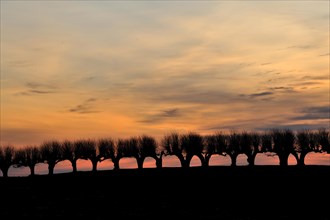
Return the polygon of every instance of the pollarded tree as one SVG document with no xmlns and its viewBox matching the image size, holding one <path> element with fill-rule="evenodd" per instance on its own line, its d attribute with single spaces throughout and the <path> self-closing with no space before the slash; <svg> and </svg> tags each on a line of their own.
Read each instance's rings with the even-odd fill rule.
<svg viewBox="0 0 330 220">
<path fill-rule="evenodd" d="M 252 152 L 248 158 L 248 162 L 250 166 L 256 165 L 255 164 L 255 160 L 256 156 L 260 151 L 261 138 L 259 134 L 255 132 L 251 132 L 253 133 L 250 133 L 252 145 Z"/>
<path fill-rule="evenodd" d="M 185 160 L 183 154 L 183 150 L 181 145 L 180 142 L 179 134 L 175 132 L 173 132 L 169 134 L 164 136 L 161 141 L 161 145 L 163 149 L 163 153 L 166 157 L 168 155 L 175 156 L 180 160 L 181 166 L 181 167 L 185 167 Z"/>
<path fill-rule="evenodd" d="M 324 128 L 319 128 L 317 134 L 316 132 L 318 142 L 320 147 L 320 151 L 323 152 L 328 152 L 326 153 L 330 154 L 330 148 L 329 131 L 328 131 Z"/>
<path fill-rule="evenodd" d="M 259 152 L 264 154 L 265 155 L 269 157 L 274 157 L 276 155 L 273 151 L 273 138 L 271 132 L 272 131 L 266 131 L 260 135 L 260 142 L 261 140 Z"/>
<path fill-rule="evenodd" d="M 8 177 L 8 171 L 10 167 L 10 166 L 14 164 L 14 154 L 15 152 L 13 147 L 9 145 L 8 146 L 0 147 L 0 170 L 2 171 L 3 175 L 3 177 Z"/>
<path fill-rule="evenodd" d="M 191 133 L 181 135 L 180 138 L 180 142 L 181 148 L 185 154 L 185 167 L 189 167 L 190 163 L 191 160 L 193 156 L 197 156 L 200 160 L 203 167 L 204 165 L 205 167 L 204 162 L 205 164 L 203 154 L 204 146 L 203 137 L 200 135 L 196 133 L 190 132 Z"/>
<path fill-rule="evenodd" d="M 252 139 L 252 135 L 248 133 L 245 131 L 244 131 L 238 136 L 240 137 L 239 144 L 240 144 L 239 153 L 242 153 L 246 155 L 247 157 L 247 161 L 249 165 L 250 166 L 254 165 L 254 161 L 252 157 L 253 157 L 254 149 Z"/>
<path fill-rule="evenodd" d="M 73 173 L 76 173 L 77 171 L 77 161 L 78 159 L 76 151 L 76 145 L 72 142 L 68 140 L 64 140 L 62 144 L 62 157 L 61 155 L 62 160 L 69 160 L 71 163 L 73 171 Z"/>
<path fill-rule="evenodd" d="M 119 139 L 117 143 L 116 161 L 118 161 L 118 169 L 119 167 L 119 160 L 125 157 L 131 158 L 131 157 L 135 158 L 138 165 L 140 164 L 139 159 L 140 155 L 139 144 L 138 138 L 134 137 L 132 137 L 128 139 Z"/>
<path fill-rule="evenodd" d="M 90 139 L 81 139 L 83 140 L 79 140 L 75 141 L 74 146 L 75 144 L 75 154 L 78 160 L 79 159 L 90 160 L 92 164 L 92 171 L 95 172 L 97 171 L 97 164 L 99 161 L 98 153 L 99 154 L 97 146 L 96 148 L 96 143 L 94 140 Z"/>
<path fill-rule="evenodd" d="M 62 160 L 62 149 L 61 144 L 57 141 L 47 141 L 43 143 L 42 142 L 40 149 L 41 157 L 41 161 L 48 164 L 49 175 L 53 175 L 54 171 L 55 165 Z"/>
<path fill-rule="evenodd" d="M 98 149 L 98 153 L 99 152 L 97 156 L 98 158 L 98 162 L 101 162 L 105 160 L 110 159 L 114 164 L 114 169 L 119 169 L 119 165 L 120 164 L 116 163 L 115 150 L 115 143 L 113 139 L 109 138 L 103 138 L 99 140 L 97 145 Z"/>
<path fill-rule="evenodd" d="M 205 153 L 206 151 L 205 158 L 205 166 L 209 166 L 209 161 L 212 155 L 217 154 L 222 156 L 226 156 L 227 155 L 226 152 L 227 144 L 226 135 L 221 132 L 217 132 L 217 133 L 213 135 L 209 135 L 205 136 L 204 141 L 205 139 Z"/>
<path fill-rule="evenodd" d="M 260 152 L 265 153 L 272 152 L 273 150 L 273 141 L 272 136 L 270 132 L 266 132 L 262 134 L 261 133 L 260 139 L 261 137 L 261 147 Z"/>
<path fill-rule="evenodd" d="M 301 153 L 298 161 L 298 165 L 303 166 L 301 165 L 305 165 L 305 158 L 308 153 L 313 151 L 315 152 L 319 152 L 319 150 L 317 146 L 318 145 L 317 136 L 315 133 L 315 132 L 308 130 L 302 130 L 297 132 L 297 146 L 298 144 L 297 152 Z"/>
<path fill-rule="evenodd" d="M 155 159 L 157 168 L 161 168 L 162 164 L 162 160 L 161 157 L 158 156 L 157 151 L 157 144 L 156 140 L 152 137 L 145 135 L 142 136 L 138 138 L 139 143 L 139 148 L 140 154 L 139 158 L 138 167 L 141 168 L 143 167 L 143 163 L 146 157 L 151 157 Z"/>
<path fill-rule="evenodd" d="M 240 152 L 238 153 L 242 153 L 246 155 L 247 157 L 247 161 L 249 165 L 250 166 L 256 165 L 255 164 L 255 160 L 256 156 L 259 151 L 261 139 L 259 134 L 255 132 L 249 133 L 245 131 L 240 134 Z"/>
<path fill-rule="evenodd" d="M 209 166 L 209 162 L 212 155 L 218 154 L 216 152 L 217 148 L 215 135 L 206 135 L 205 137 L 204 135 L 204 139 L 205 145 L 204 143 L 205 149 L 205 154 L 204 165 L 205 167 Z"/>
<path fill-rule="evenodd" d="M 240 144 L 241 138 L 241 134 L 237 133 L 236 131 L 232 131 L 227 137 L 228 139 L 228 143 L 226 151 L 226 153 L 230 156 L 231 160 L 231 166 L 236 166 L 236 163 L 238 155 L 241 153 L 241 142 Z"/>
<path fill-rule="evenodd" d="M 33 176 L 35 175 L 35 165 L 40 162 L 41 162 L 41 157 L 39 148 L 35 146 L 29 146 L 24 148 L 16 150 L 14 158 L 14 162 L 16 167 L 22 167 L 20 166 L 29 167 L 30 171 L 30 175 Z"/>
<path fill-rule="evenodd" d="M 275 129 L 271 132 L 274 144 L 273 150 L 279 158 L 280 164 L 280 166 L 288 166 L 288 158 L 291 153 L 296 159 L 298 164 L 298 155 L 295 146 L 295 138 L 296 138 L 294 134 L 291 130 L 287 129 L 279 130 L 281 129 Z"/>
<path fill-rule="evenodd" d="M 259 150 L 263 153 L 271 152 L 273 149 L 273 140 L 272 135 L 268 132 L 266 132 L 261 135 L 261 150 Z"/>
</svg>

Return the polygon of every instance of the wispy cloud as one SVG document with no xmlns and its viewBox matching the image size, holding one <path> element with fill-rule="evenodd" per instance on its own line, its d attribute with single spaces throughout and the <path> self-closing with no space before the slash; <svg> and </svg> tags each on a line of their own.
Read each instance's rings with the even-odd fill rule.
<svg viewBox="0 0 330 220">
<path fill-rule="evenodd" d="M 265 92 L 256 93 L 248 94 L 241 94 L 238 96 L 243 97 L 256 98 L 260 97 L 264 97 L 268 96 L 266 97 L 273 95 L 274 93 L 269 91 L 265 91 Z"/>
<path fill-rule="evenodd" d="M 35 82 L 29 82 L 25 83 L 25 90 L 20 92 L 16 93 L 16 95 L 22 95 L 24 96 L 39 95 L 55 93 L 57 92 L 57 88 L 55 86 L 41 83 Z"/>
<path fill-rule="evenodd" d="M 34 89 L 32 90 L 28 90 L 29 93 L 38 94 L 44 94 L 55 93 L 55 91 L 50 91 L 40 90 Z"/>
<path fill-rule="evenodd" d="M 302 82 L 287 84 L 290 86 L 295 86 L 293 87 L 300 86 L 311 86 L 323 84 L 323 82 L 308 81 L 304 82 Z"/>
<path fill-rule="evenodd" d="M 268 89 L 273 90 L 288 91 L 292 91 L 293 89 L 293 87 L 280 86 L 278 87 L 271 87 Z"/>
<path fill-rule="evenodd" d="M 24 85 L 27 87 L 33 89 L 41 88 L 44 89 L 56 89 L 57 87 L 53 85 L 43 83 L 35 82 L 28 82 Z"/>
<path fill-rule="evenodd" d="M 319 106 L 317 107 L 310 107 L 302 109 L 298 112 L 302 113 L 302 115 L 290 118 L 293 120 L 316 120 L 325 119 L 329 119 L 330 113 L 330 107 L 328 106 Z"/>
<path fill-rule="evenodd" d="M 265 131 L 276 128 L 281 129 L 290 129 L 294 130 L 309 129 L 316 129 L 328 126 L 327 122 L 320 121 L 316 121 L 312 123 L 310 122 L 302 122 L 304 121 L 293 122 L 292 119 L 284 117 L 270 120 L 268 118 L 262 117 L 257 117 L 253 119 L 234 120 L 229 124 L 216 124 L 212 126 L 202 128 L 201 130 L 210 131 L 222 130 L 226 131 L 235 130 L 244 130 L 249 129 L 247 130 Z"/>
<path fill-rule="evenodd" d="M 304 76 L 300 79 L 303 80 L 327 80 L 329 79 L 329 75 L 307 75 L 305 76 Z"/>
<path fill-rule="evenodd" d="M 295 45 L 287 47 L 287 49 L 310 49 L 314 47 L 311 45 Z"/>
<path fill-rule="evenodd" d="M 144 123 L 156 123 L 162 122 L 168 119 L 172 118 L 176 118 L 181 116 L 182 114 L 181 110 L 177 108 L 171 108 L 173 109 L 169 109 L 163 110 L 156 114 L 153 114 L 148 116 L 147 115 L 145 119 L 139 121 L 139 122 Z"/>
<path fill-rule="evenodd" d="M 284 124 L 268 124 L 264 126 L 258 127 L 256 127 L 256 130 L 265 131 L 272 129 L 283 129 L 300 130 L 309 129 L 313 130 L 316 129 L 323 128 L 327 125 L 326 124 L 318 123 L 311 124 L 307 123 L 286 124 L 282 123 Z"/>
<path fill-rule="evenodd" d="M 260 97 L 272 95 L 275 93 L 272 92 L 263 92 L 259 93 L 254 93 L 247 96 L 254 98 L 255 97 Z"/>
<path fill-rule="evenodd" d="M 72 112 L 73 112 L 81 114 L 96 113 L 101 112 L 97 110 L 93 110 L 95 109 L 95 102 L 98 100 L 95 98 L 90 98 L 84 101 L 84 102 L 80 104 L 75 106 L 76 107 L 71 108 L 67 111 Z"/>
</svg>

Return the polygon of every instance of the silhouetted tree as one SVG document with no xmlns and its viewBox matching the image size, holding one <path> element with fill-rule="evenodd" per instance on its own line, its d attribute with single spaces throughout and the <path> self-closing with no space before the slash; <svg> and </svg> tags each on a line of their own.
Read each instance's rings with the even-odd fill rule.
<svg viewBox="0 0 330 220">
<path fill-rule="evenodd" d="M 117 143 L 117 150 L 116 159 L 118 162 L 118 167 L 119 167 L 119 160 L 125 157 L 133 157 L 135 158 L 138 165 L 140 164 L 139 159 L 139 155 L 140 151 L 139 149 L 138 138 L 134 137 L 127 139 L 119 139 Z"/>
<path fill-rule="evenodd" d="M 269 157 L 271 156 L 272 157 L 276 155 L 277 157 L 277 154 L 273 152 L 273 140 L 272 135 L 270 131 L 265 131 L 265 132 L 261 134 L 254 133 L 250 134 L 252 135 L 252 144 L 254 149 L 254 153 L 255 155 L 253 159 L 253 163 L 255 163 L 255 158 L 257 154 L 258 153 L 262 153 Z"/>
<path fill-rule="evenodd" d="M 289 155 L 292 154 L 297 161 L 297 165 L 304 165 L 306 155 L 310 152 L 320 153 L 325 152 L 330 153 L 330 140 L 329 131 L 322 127 L 316 131 L 302 130 L 295 133 L 288 129 L 274 129 L 262 134 L 245 132 L 240 133 L 233 131 L 228 135 L 218 132 L 213 135 L 208 135 L 204 137 L 196 133 L 191 132 L 187 134 L 180 135 L 175 132 L 166 135 L 162 138 L 160 146 L 157 145 L 157 141 L 151 136 L 144 135 L 127 139 L 119 139 L 117 144 L 110 138 L 101 139 L 97 142 L 91 139 L 83 140 L 78 140 L 73 142 L 67 141 L 60 143 L 57 141 L 48 141 L 41 144 L 40 148 L 36 147 L 27 147 L 16 151 L 12 146 L 0 147 L 0 168 L 4 177 L 8 177 L 8 171 L 11 165 L 15 167 L 25 166 L 30 168 L 31 175 L 35 175 L 34 169 L 37 163 L 43 162 L 48 164 L 49 175 L 53 174 L 55 165 L 62 160 L 69 160 L 72 165 L 74 174 L 77 171 L 77 159 L 91 160 L 93 167 L 93 172 L 97 171 L 97 164 L 109 158 L 114 164 L 114 170 L 119 169 L 119 162 L 122 157 L 134 157 L 137 162 L 138 168 L 142 169 L 146 157 L 151 157 L 155 159 L 157 168 L 162 168 L 162 155 L 176 155 L 180 161 L 182 167 L 189 167 L 192 157 L 196 156 L 200 159 L 202 166 L 209 167 L 209 161 L 212 155 L 216 154 L 224 156 L 229 155 L 231 159 L 231 166 L 236 166 L 237 156 L 244 153 L 250 166 L 254 165 L 257 153 L 271 153 L 278 156 L 280 166 L 287 166 Z"/>
<path fill-rule="evenodd" d="M 217 154 L 222 156 L 226 156 L 227 155 L 226 152 L 227 144 L 226 135 L 221 132 L 215 132 L 217 133 L 213 135 L 209 135 L 205 136 L 204 141 L 205 139 L 205 152 L 206 150 L 205 157 L 205 163 L 204 161 L 205 166 L 209 166 L 209 161 L 212 155 Z"/>
<path fill-rule="evenodd" d="M 161 168 L 162 164 L 161 160 L 163 160 L 157 154 L 157 144 L 156 140 L 152 137 L 150 136 L 144 135 L 138 138 L 139 144 L 139 149 L 140 153 L 138 166 L 139 168 L 143 168 L 143 163 L 146 157 L 151 157 L 155 159 L 157 168 Z"/>
<path fill-rule="evenodd" d="M 325 128 L 321 128 L 319 129 L 318 130 L 318 131 L 316 135 L 317 135 L 318 142 L 321 148 L 320 151 L 325 152 L 330 153 L 330 145 L 329 134 L 329 130 L 328 132 Z"/>
<path fill-rule="evenodd" d="M 305 158 L 308 153 L 313 151 L 316 152 L 318 151 L 318 146 L 317 148 L 318 143 L 316 134 L 315 133 L 315 132 L 308 130 L 301 130 L 303 131 L 298 131 L 297 136 L 297 143 L 298 145 L 297 152 L 301 153 L 298 161 L 298 165 L 303 166 L 301 165 L 305 165 Z"/>
<path fill-rule="evenodd" d="M 226 151 L 226 153 L 230 156 L 231 160 L 231 166 L 236 166 L 236 163 L 238 155 L 241 153 L 240 144 L 241 138 L 241 134 L 237 133 L 236 131 L 232 131 L 228 136 L 228 143 Z"/>
<path fill-rule="evenodd" d="M 61 155 L 62 160 L 69 160 L 71 163 L 73 171 L 73 173 L 76 173 L 77 171 L 77 162 L 79 153 L 77 153 L 77 149 L 75 143 L 72 142 L 68 140 L 64 140 L 62 144 L 62 157 Z"/>
<path fill-rule="evenodd" d="M 288 158 L 291 153 L 296 159 L 298 164 L 298 155 L 295 148 L 295 136 L 293 132 L 291 130 L 287 129 L 282 130 L 278 129 L 275 129 L 271 132 L 274 144 L 273 150 L 279 158 L 280 164 L 280 166 L 287 166 L 288 164 Z"/>
<path fill-rule="evenodd" d="M 197 156 L 200 159 L 202 166 L 206 166 L 204 164 L 204 158 L 202 153 L 203 153 L 204 148 L 203 137 L 200 135 L 196 133 L 190 132 L 191 133 L 181 135 L 180 138 L 180 140 L 181 148 L 185 154 L 185 167 L 189 167 L 190 166 L 190 162 L 193 156 Z"/>
<path fill-rule="evenodd" d="M 242 153 L 246 155 L 247 157 L 247 161 L 249 165 L 249 166 L 253 166 L 255 163 L 255 158 L 257 154 L 260 150 L 259 151 L 261 139 L 260 141 L 260 135 L 254 132 L 255 133 L 249 133 L 245 131 L 244 131 L 240 134 L 239 135 L 240 139 L 239 144 L 240 144 L 239 153 Z"/>
<path fill-rule="evenodd" d="M 254 132 L 250 133 L 250 134 L 252 146 L 252 151 L 249 157 L 248 158 L 248 162 L 250 166 L 256 165 L 255 164 L 255 160 L 256 156 L 260 151 L 261 138 L 259 134 Z"/>
<path fill-rule="evenodd" d="M 75 147 L 76 157 L 79 159 L 90 160 L 92 164 L 92 171 L 95 172 L 97 171 L 97 164 L 99 161 L 98 153 L 98 148 L 96 147 L 96 143 L 94 140 L 90 139 L 83 139 L 81 140 L 77 140 L 75 143 Z"/>
<path fill-rule="evenodd" d="M 246 155 L 247 157 L 247 161 L 249 165 L 250 166 L 254 165 L 254 161 L 252 157 L 253 157 L 254 151 L 254 149 L 252 141 L 252 135 L 251 135 L 245 131 L 239 135 L 240 139 L 239 141 L 240 147 L 239 153 L 242 153 Z"/>
<path fill-rule="evenodd" d="M 61 144 L 57 141 L 47 141 L 43 143 L 42 144 L 40 148 L 41 157 L 41 161 L 42 161 L 48 164 L 49 175 L 53 175 L 54 171 L 55 165 L 62 160 L 62 151 Z"/>
<path fill-rule="evenodd" d="M 98 162 L 102 162 L 103 161 L 109 159 L 114 163 L 114 169 L 119 169 L 119 165 L 116 161 L 115 150 L 115 143 L 113 139 L 109 138 L 103 138 L 98 141 L 98 152 L 99 152 L 97 156 L 98 160 Z"/>
<path fill-rule="evenodd" d="M 175 132 L 170 133 L 172 134 L 166 135 L 164 136 L 161 141 L 161 145 L 164 150 L 163 152 L 165 156 L 170 155 L 176 156 L 180 161 L 181 165 L 181 167 L 185 167 L 185 160 L 183 154 L 183 150 L 181 145 L 180 142 L 179 134 Z"/>
<path fill-rule="evenodd" d="M 273 145 L 272 134 L 271 136 L 270 132 L 266 132 L 261 135 L 261 147 L 260 152 L 265 153 L 274 151 L 273 150 Z"/>
<path fill-rule="evenodd" d="M 14 158 L 16 168 L 17 167 L 22 167 L 20 166 L 29 167 L 30 171 L 30 175 L 33 176 L 35 175 L 35 165 L 40 162 L 41 162 L 41 157 L 40 152 L 38 147 L 34 146 L 31 146 L 16 150 Z"/>
<path fill-rule="evenodd" d="M 216 139 L 215 135 L 206 135 L 205 137 L 204 135 L 204 139 L 205 145 L 204 143 L 205 151 L 204 166 L 209 166 L 209 162 L 212 155 L 216 154 L 217 147 L 216 143 Z"/>
<path fill-rule="evenodd" d="M 14 161 L 14 154 L 15 152 L 13 147 L 9 145 L 8 146 L 0 147 L 0 168 L 3 174 L 3 177 L 8 177 L 8 171 L 11 165 L 13 165 Z"/>
</svg>

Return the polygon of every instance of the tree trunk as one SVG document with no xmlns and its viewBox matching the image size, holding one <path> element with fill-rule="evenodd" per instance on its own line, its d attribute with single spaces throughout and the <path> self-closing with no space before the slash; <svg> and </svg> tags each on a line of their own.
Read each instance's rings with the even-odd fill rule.
<svg viewBox="0 0 330 220">
<path fill-rule="evenodd" d="M 280 166 L 288 166 L 288 160 L 289 154 L 283 154 L 279 155 L 279 159 L 280 161 L 279 160 Z"/>
<path fill-rule="evenodd" d="M 255 164 L 255 160 L 257 153 L 252 153 L 254 154 L 249 155 L 247 160 L 248 160 L 249 167 L 250 166 L 254 166 Z"/>
<path fill-rule="evenodd" d="M 185 163 L 184 167 L 187 168 L 191 167 L 190 166 L 190 163 L 193 156 L 194 155 L 188 154 L 187 154 L 185 159 Z"/>
<path fill-rule="evenodd" d="M 308 152 L 304 151 L 302 153 L 301 151 L 300 157 L 298 161 L 298 165 L 300 166 L 304 166 L 305 164 L 304 160 L 305 162 L 305 158 Z"/>
<path fill-rule="evenodd" d="M 1 170 L 3 174 L 3 177 L 8 177 L 8 173 L 9 167 L 8 168 L 6 167 L 7 168 L 2 168 Z"/>
<path fill-rule="evenodd" d="M 137 157 L 136 159 L 138 167 L 138 169 L 143 169 L 143 164 L 145 157 L 139 158 Z"/>
<path fill-rule="evenodd" d="M 92 160 L 92 172 L 97 172 L 97 166 L 98 160 Z"/>
<path fill-rule="evenodd" d="M 72 160 L 71 163 L 72 163 L 73 173 L 76 173 L 77 171 L 77 160 Z"/>
<path fill-rule="evenodd" d="M 299 157 L 297 153 L 298 152 L 293 151 L 293 152 L 290 153 L 295 157 L 297 165 L 299 165 Z"/>
<path fill-rule="evenodd" d="M 209 166 L 209 162 L 212 155 L 213 154 L 206 154 L 204 161 L 204 162 L 203 166 L 208 167 Z"/>
<path fill-rule="evenodd" d="M 160 169 L 162 168 L 162 158 L 161 157 L 157 159 L 156 162 L 156 166 L 159 170 Z"/>
<path fill-rule="evenodd" d="M 120 158 L 114 158 L 113 160 L 114 166 L 114 170 L 119 170 L 120 169 L 119 162 Z"/>
<path fill-rule="evenodd" d="M 239 155 L 235 154 L 229 154 L 231 159 L 231 166 L 235 167 L 237 164 L 236 165 L 237 161 L 237 156 Z"/>
<path fill-rule="evenodd" d="M 30 176 L 34 176 L 35 174 L 35 165 L 31 165 L 29 166 L 30 170 Z"/>
<path fill-rule="evenodd" d="M 195 155 L 200 159 L 201 163 L 202 168 L 203 167 L 207 167 L 205 165 L 205 161 L 203 156 L 204 155 L 200 154 Z"/>
<path fill-rule="evenodd" d="M 176 155 L 180 161 L 182 169 L 183 168 L 185 168 L 186 167 L 185 162 L 185 160 L 182 154 L 176 154 Z"/>
<path fill-rule="evenodd" d="M 48 175 L 53 175 L 54 173 L 55 163 L 49 163 L 48 168 L 49 172 Z"/>
</svg>

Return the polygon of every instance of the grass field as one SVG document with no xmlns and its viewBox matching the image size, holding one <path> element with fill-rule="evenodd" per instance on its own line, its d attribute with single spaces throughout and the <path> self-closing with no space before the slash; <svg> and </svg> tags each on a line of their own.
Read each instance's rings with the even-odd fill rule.
<svg viewBox="0 0 330 220">
<path fill-rule="evenodd" d="M 84 172 L 59 174 L 51 176 L 43 175 L 31 177 L 18 177 L 0 178 L 0 219 L 47 219 L 51 218 L 64 219 L 77 219 L 81 218 L 98 219 L 220 219 L 230 220 L 274 219 L 291 219 L 330 220 L 330 166 L 307 166 L 303 167 L 293 166 L 286 167 L 272 166 L 257 166 L 253 167 L 243 166 L 241 167 L 211 167 L 207 168 L 195 167 L 187 169 L 175 168 L 168 168 L 158 169 L 152 168 L 140 170 L 132 169 L 113 171 Z"/>
</svg>

